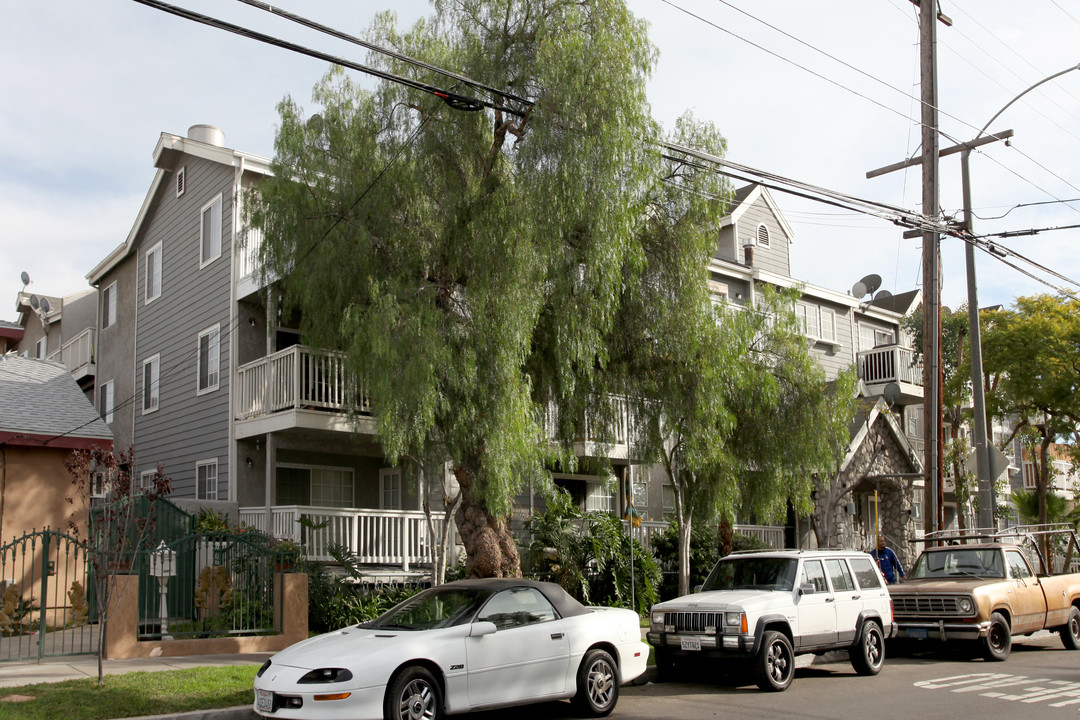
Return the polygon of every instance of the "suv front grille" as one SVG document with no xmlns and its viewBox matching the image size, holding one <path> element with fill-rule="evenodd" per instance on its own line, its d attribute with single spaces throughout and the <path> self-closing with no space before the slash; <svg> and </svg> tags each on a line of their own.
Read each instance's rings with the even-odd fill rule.
<svg viewBox="0 0 1080 720">
<path fill-rule="evenodd" d="M 893 594 L 892 598 L 895 615 L 962 615 L 958 607 L 959 596 L 938 596 Z"/>
<path fill-rule="evenodd" d="M 723 612 L 665 612 L 664 619 L 665 626 L 674 626 L 676 633 L 705 633 L 707 627 L 715 630 L 723 627 Z"/>
</svg>

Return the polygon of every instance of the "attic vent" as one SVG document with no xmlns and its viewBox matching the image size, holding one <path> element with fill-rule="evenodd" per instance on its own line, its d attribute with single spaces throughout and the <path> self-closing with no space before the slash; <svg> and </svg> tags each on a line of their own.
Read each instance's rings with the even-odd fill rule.
<svg viewBox="0 0 1080 720">
<path fill-rule="evenodd" d="M 176 196 L 179 197 L 183 195 L 185 188 L 185 172 L 186 168 L 182 167 L 176 172 Z"/>
<path fill-rule="evenodd" d="M 760 224 L 757 229 L 757 242 L 759 246 L 767 247 L 770 245 L 770 241 L 768 228 L 764 224 Z"/>
</svg>

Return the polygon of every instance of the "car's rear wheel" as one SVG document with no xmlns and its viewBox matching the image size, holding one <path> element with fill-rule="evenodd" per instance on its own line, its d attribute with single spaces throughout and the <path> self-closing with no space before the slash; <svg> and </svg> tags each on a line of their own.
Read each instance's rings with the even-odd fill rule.
<svg viewBox="0 0 1080 720">
<path fill-rule="evenodd" d="M 1066 649 L 1073 650 L 1080 650 L 1080 610 L 1075 606 L 1071 607 L 1068 622 L 1058 630 L 1062 643 Z"/>
<path fill-rule="evenodd" d="M 609 715 L 615 707 L 619 696 L 619 677 L 616 662 L 606 650 L 594 649 L 586 653 L 577 673 L 577 691 L 574 700 L 579 710 L 584 714 L 591 717 L 601 717 Z"/>
<path fill-rule="evenodd" d="M 1007 659 L 1011 650 L 1011 633 L 1008 623 L 1003 615 L 995 611 L 990 618 L 990 627 L 987 635 L 980 640 L 982 653 L 985 660 L 999 662 Z"/>
<path fill-rule="evenodd" d="M 428 669 L 420 666 L 412 666 L 400 671 L 392 680 L 388 687 L 384 701 L 384 720 L 438 720 L 444 717 L 441 688 L 434 676 Z"/>
<path fill-rule="evenodd" d="M 861 675 L 875 675 L 879 673 L 884 663 L 884 641 L 883 632 L 876 622 L 866 621 L 863 626 L 859 641 L 849 651 L 850 661 L 856 672 Z"/>
<path fill-rule="evenodd" d="M 761 689 L 767 691 L 781 691 L 786 689 L 792 682 L 794 671 L 794 655 L 791 643 L 783 633 L 776 631 L 766 631 L 763 636 L 761 645 L 755 660 L 755 677 L 757 686 Z"/>
</svg>

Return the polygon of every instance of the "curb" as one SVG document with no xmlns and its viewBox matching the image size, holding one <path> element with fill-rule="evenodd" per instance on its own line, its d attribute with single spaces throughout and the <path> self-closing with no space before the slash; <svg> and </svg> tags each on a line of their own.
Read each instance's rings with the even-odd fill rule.
<svg viewBox="0 0 1080 720">
<path fill-rule="evenodd" d="M 256 714 L 250 705 L 211 709 L 171 714 L 144 716 L 132 718 L 127 718 L 124 720 L 261 720 L 260 716 Z"/>
</svg>

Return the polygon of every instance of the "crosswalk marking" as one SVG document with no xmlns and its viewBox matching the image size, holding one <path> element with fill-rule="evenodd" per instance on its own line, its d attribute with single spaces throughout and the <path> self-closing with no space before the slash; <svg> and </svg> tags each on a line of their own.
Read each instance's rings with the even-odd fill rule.
<svg viewBox="0 0 1080 720">
<path fill-rule="evenodd" d="M 916 681 L 913 686 L 932 690 L 943 689 L 955 693 L 977 693 L 983 697 L 1013 702 L 1032 703 L 1047 702 L 1050 707 L 1063 707 L 1080 704 L 1080 682 L 1074 682 L 1037 677 L 1019 676 L 1000 673 L 969 673 L 932 680 Z"/>
</svg>

